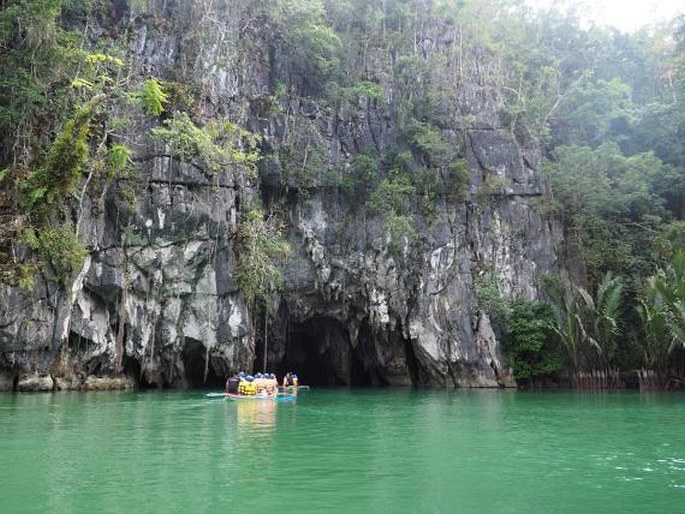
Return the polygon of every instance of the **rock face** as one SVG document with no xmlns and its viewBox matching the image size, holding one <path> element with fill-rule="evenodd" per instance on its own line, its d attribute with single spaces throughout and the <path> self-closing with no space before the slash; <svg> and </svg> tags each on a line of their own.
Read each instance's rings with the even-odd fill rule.
<svg viewBox="0 0 685 514">
<path fill-rule="evenodd" d="M 499 122 L 504 107 L 498 93 L 499 63 L 481 49 L 471 49 L 462 60 L 459 87 L 442 74 L 437 87 L 459 92 L 445 109 L 455 121 L 441 128 L 445 141 L 454 141 L 454 157 L 465 161 L 469 175 L 466 199 L 438 197 L 430 217 L 416 210 L 418 237 L 392 240 L 382 218 L 356 206 L 349 196 L 319 182 L 305 189 L 289 182 L 277 150 L 296 126 L 313 128 L 326 167 L 347 166 L 362 147 L 384 156 L 397 136 L 392 114 L 398 106 L 392 77 L 377 78 L 384 97 L 361 108 L 345 104 L 312 114 L 307 96 L 285 93 L 278 113 L 265 119 L 256 106 L 273 91 L 272 43 L 256 36 L 248 42 L 243 32 L 250 24 L 249 2 L 165 1 L 143 17 L 120 1 L 110 25 L 91 27 L 93 38 L 119 37 L 140 80 L 153 76 L 192 84 L 201 92 L 196 118 L 227 115 L 263 137 L 260 192 L 227 170 L 210 179 L 195 166 L 173 159 L 149 140 L 145 126 L 131 126 L 125 136 L 136 143 L 136 182 L 120 181 L 100 197 L 87 197 L 82 221 L 91 253 L 82 270 L 64 286 L 42 282 L 31 292 L 9 287 L 0 288 L 0 389 L 43 390 L 56 388 L 197 387 L 222 385 L 229 370 L 261 368 L 264 344 L 264 318 L 249 310 L 234 275 L 240 255 L 235 236 L 241 207 L 251 196 L 284 209 L 292 254 L 284 263 L 284 287 L 273 299 L 277 309 L 266 319 L 269 368 L 281 373 L 294 368 L 305 383 L 327 385 L 391 385 L 492 387 L 516 385 L 502 359 L 497 332 L 489 314 L 476 304 L 478 280 L 491 279 L 503 297 L 538 299 L 540 276 L 559 271 L 556 254 L 560 233 L 553 223 L 537 215 L 532 202 L 545 192 L 536 172 L 538 158 L 534 146 L 519 140 Z M 444 31 L 426 36 L 424 52 L 438 52 L 452 40 Z M 124 202 L 123 188 L 135 188 L 137 200 Z M 370 57 L 382 69 L 390 57 L 380 54 Z M 23 374 L 37 369 L 43 378 Z"/>
<path fill-rule="evenodd" d="M 18 380 L 17 387 L 18 390 L 24 392 L 49 391 L 53 390 L 54 384 L 53 378 L 50 376 L 37 373 L 21 375 Z"/>
</svg>

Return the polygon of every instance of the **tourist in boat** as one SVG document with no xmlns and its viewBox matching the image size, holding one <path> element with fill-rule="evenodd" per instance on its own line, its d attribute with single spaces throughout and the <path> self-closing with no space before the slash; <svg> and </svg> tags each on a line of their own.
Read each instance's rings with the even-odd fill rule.
<svg viewBox="0 0 685 514">
<path fill-rule="evenodd" d="M 271 393 L 273 394 L 277 392 L 278 386 L 278 382 L 275 374 L 274 373 L 270 373 L 270 383 Z"/>
<path fill-rule="evenodd" d="M 226 383 L 226 393 L 231 394 L 238 394 L 238 389 L 241 378 L 239 375 L 234 372 L 228 379 Z"/>
<path fill-rule="evenodd" d="M 264 376 L 265 386 L 266 390 L 269 395 L 272 395 L 277 392 L 278 383 L 274 374 L 272 373 L 266 373 Z"/>
<path fill-rule="evenodd" d="M 247 376 L 245 372 L 241 370 L 237 375 L 238 379 L 238 387 L 236 393 L 229 393 L 232 394 L 242 394 L 241 391 L 241 385 L 246 382 L 246 376 Z"/>
<path fill-rule="evenodd" d="M 285 376 L 283 380 L 283 387 L 297 387 L 298 385 L 298 379 L 297 375 L 289 371 Z"/>
<path fill-rule="evenodd" d="M 266 390 L 266 384 L 263 373 L 258 372 L 255 376 L 255 378 L 254 383 L 257 394 L 261 395 L 262 392 Z"/>
<path fill-rule="evenodd" d="M 248 374 L 243 382 L 242 380 L 239 385 L 239 394 L 244 395 L 248 395 L 253 396 L 257 393 L 256 387 L 254 383 L 254 377 Z"/>
</svg>

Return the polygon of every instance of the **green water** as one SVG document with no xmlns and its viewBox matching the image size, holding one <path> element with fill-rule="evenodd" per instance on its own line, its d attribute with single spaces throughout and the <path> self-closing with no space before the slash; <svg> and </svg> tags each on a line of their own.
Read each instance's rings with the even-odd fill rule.
<svg viewBox="0 0 685 514">
<path fill-rule="evenodd" d="M 205 398 L 203 392 L 0 394 L 0 512 L 19 512 L 247 512 L 678 512 L 685 508 L 685 397 L 680 395 L 641 395 L 637 393 L 519 393 L 508 391 L 480 391 L 315 390 L 300 394 L 296 402 L 233 402 Z"/>
</svg>

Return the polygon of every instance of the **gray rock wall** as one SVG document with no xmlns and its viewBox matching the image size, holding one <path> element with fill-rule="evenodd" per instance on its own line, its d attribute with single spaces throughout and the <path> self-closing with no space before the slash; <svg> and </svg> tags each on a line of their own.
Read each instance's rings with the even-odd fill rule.
<svg viewBox="0 0 685 514">
<path fill-rule="evenodd" d="M 116 10 L 134 73 L 141 81 L 150 76 L 194 84 L 200 99 L 193 114 L 198 121 L 225 114 L 263 137 L 264 159 L 260 167 L 262 198 L 287 212 L 287 236 L 294 252 L 283 264 L 285 287 L 274 299 L 277 308 L 267 321 L 269 366 L 280 373 L 294 367 L 305 382 L 329 385 L 395 385 L 489 387 L 516 385 L 502 358 L 491 314 L 476 308 L 474 276 L 491 273 L 503 298 L 539 299 L 541 275 L 559 272 L 556 251 L 560 235 L 556 225 L 535 213 L 534 200 L 545 193 L 536 169 L 538 159 L 534 146 L 520 142 L 499 122 L 503 104 L 498 92 L 502 65 L 484 49 L 471 49 L 459 63 L 460 77 L 433 70 L 435 88 L 456 91 L 452 104 L 441 107 L 452 121 L 444 135 L 455 140 L 455 157 L 467 159 L 470 175 L 468 197 L 463 201 L 440 197 L 431 221 L 416 213 L 419 241 L 402 240 L 398 254 L 381 219 L 352 204 L 348 196 L 319 182 L 304 190 L 282 178 L 284 171 L 277 158 L 277 147 L 296 127 L 305 128 L 325 151 L 328 166 L 346 165 L 361 148 L 372 148 L 381 157 L 396 137 L 397 86 L 387 74 L 378 78 L 385 100 L 361 108 L 345 104 L 311 114 L 311 101 L 294 93 L 282 100 L 280 113 L 267 120 L 255 113 L 254 103 L 272 90 L 268 40 L 244 40 L 249 2 L 158 2 L 146 16 L 124 8 Z M 136 178 L 117 182 L 99 196 L 86 199 L 83 224 L 91 254 L 82 270 L 63 288 L 40 281 L 32 293 L 4 286 L 0 290 L 0 389 L 102 388 L 140 386 L 177 387 L 219 386 L 229 371 L 262 365 L 264 339 L 263 316 L 249 311 L 234 276 L 240 257 L 235 237 L 241 201 L 256 194 L 256 185 L 228 170 L 211 179 L 195 167 L 168 157 L 147 138 L 148 122 L 132 124 L 125 135 L 136 146 Z M 424 54 L 447 52 L 455 36 L 453 27 L 426 36 Z M 392 59 L 379 52 L 368 58 L 383 67 Z M 136 201 L 123 201 L 123 188 L 135 189 Z M 94 27 L 93 37 L 105 38 L 105 27 Z"/>
</svg>

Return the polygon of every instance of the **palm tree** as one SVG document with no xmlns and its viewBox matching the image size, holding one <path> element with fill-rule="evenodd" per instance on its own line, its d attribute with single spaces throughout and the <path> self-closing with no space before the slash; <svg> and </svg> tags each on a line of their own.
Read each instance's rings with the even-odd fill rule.
<svg viewBox="0 0 685 514">
<path fill-rule="evenodd" d="M 574 297 L 567 299 L 559 289 L 555 289 L 548 292 L 552 298 L 550 304 L 553 315 L 553 320 L 549 327 L 558 337 L 566 353 L 571 368 L 570 370 L 573 379 L 579 370 L 579 356 L 582 339 L 579 320 L 578 305 L 577 299 Z"/>
<path fill-rule="evenodd" d="M 649 374 L 656 374 L 657 387 L 661 387 L 666 371 L 668 357 L 673 349 L 673 344 L 667 321 L 666 309 L 663 298 L 657 291 L 648 287 L 636 308 L 640 319 L 641 326 L 640 343 L 643 349 L 643 368 L 641 377 L 643 381 Z"/>
<path fill-rule="evenodd" d="M 685 251 L 680 251 L 675 254 L 671 263 L 664 269 L 660 270 L 648 280 L 637 308 L 641 323 L 641 337 L 640 341 L 643 347 L 645 369 L 656 374 L 657 384 L 660 388 L 666 385 L 665 381 L 668 370 L 668 359 L 676 347 L 685 345 Z"/>
<path fill-rule="evenodd" d="M 619 278 L 607 273 L 598 287 L 595 298 L 585 289 L 581 287 L 574 288 L 572 296 L 565 295 L 558 289 L 548 291 L 552 299 L 551 305 L 554 319 L 550 327 L 558 336 L 565 350 L 570 363 L 572 380 L 578 385 L 583 380 L 581 375 L 589 371 L 593 381 L 590 387 L 606 387 L 611 385 L 607 382 L 618 374 L 611 368 L 611 360 L 616 348 L 619 331 L 619 316 L 623 287 Z M 586 369 L 587 360 L 583 358 L 583 366 L 580 361 L 585 355 L 585 348 L 594 348 L 601 369 Z"/>
<path fill-rule="evenodd" d="M 670 265 L 649 279 L 649 288 L 656 291 L 663 299 L 666 312 L 666 320 L 673 342 L 681 345 L 685 345 L 685 251 L 681 250 L 675 254 Z"/>
<path fill-rule="evenodd" d="M 623 289 L 623 285 L 619 277 L 614 277 L 611 272 L 607 272 L 598 286 L 594 300 L 584 288 L 577 288 L 579 296 L 583 304 L 582 315 L 580 319 L 580 328 L 586 341 L 596 350 L 601 367 L 608 371 L 611 367 L 611 361 L 617 348 L 617 339 L 620 334 L 619 321 Z"/>
</svg>

